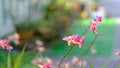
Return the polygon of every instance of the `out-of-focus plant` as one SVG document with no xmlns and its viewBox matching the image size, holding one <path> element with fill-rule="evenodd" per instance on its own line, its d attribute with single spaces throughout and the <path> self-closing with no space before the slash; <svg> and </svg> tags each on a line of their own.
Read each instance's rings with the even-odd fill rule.
<svg viewBox="0 0 120 68">
<path fill-rule="evenodd" d="M 62 66 L 65 68 L 71 68 L 73 64 L 74 64 L 80 59 L 78 57 L 74 56 L 71 61 L 67 62 L 64 62 L 66 63 Z M 78 67 L 83 68 L 86 66 L 86 61 L 84 60 L 80 60 L 80 61 L 77 65 Z"/>
<path fill-rule="evenodd" d="M 21 52 L 18 52 L 21 54 L 16 54 L 13 59 L 13 55 L 12 57 L 13 53 L 9 51 L 11 51 L 11 48 L 7 49 L 9 52 L 5 54 L 8 54 L 6 58 L 7 60 L 5 63 L 4 62 L 2 66 L 1 64 L 2 68 L 21 68 L 25 62 L 30 61 L 28 60 L 32 58 L 30 55 L 28 59 L 27 57 L 24 61 L 23 58 L 25 56 L 24 52 L 25 53 L 26 46 L 25 45 Z M 4 42 L 3 41 L 3 43 L 4 43 Z M 1 44 L 0 43 L 0 45 L 1 45 Z"/>
<path fill-rule="evenodd" d="M 17 33 L 10 35 L 7 37 L 10 42 L 14 42 L 15 45 L 19 45 L 20 43 L 19 37 L 20 39 L 20 37 L 18 33 Z"/>
<path fill-rule="evenodd" d="M 52 68 L 53 63 L 54 64 L 52 59 L 47 57 L 43 58 L 44 57 L 40 57 L 33 59 L 32 62 L 33 65 L 39 68 Z"/>
<path fill-rule="evenodd" d="M 19 22 L 19 23 L 15 25 L 17 31 L 18 30 L 28 30 L 36 28 L 35 27 L 35 23 L 28 20 L 24 20 L 26 21 Z"/>
<path fill-rule="evenodd" d="M 20 68 L 21 64 L 22 64 L 22 60 L 25 50 L 26 47 L 24 47 L 22 51 L 16 58 L 14 62 L 13 68 Z"/>
<path fill-rule="evenodd" d="M 15 57 L 14 58 L 12 57 L 11 51 L 13 48 L 12 46 L 9 45 L 12 40 L 14 42 L 16 40 L 16 36 L 14 40 L 14 36 L 13 35 L 8 36 L 8 39 L 2 39 L 0 40 L 0 48 L 8 50 L 8 57 L 6 57 L 7 61 L 6 63 L 3 63 L 3 65 L 2 66 L 3 68 L 21 68 L 22 66 L 25 62 L 30 61 L 29 59 L 32 59 L 33 57 L 35 57 L 34 55 L 33 57 L 29 56 L 29 58 L 26 58 L 25 60 L 22 59 L 24 58 L 25 55 L 25 49 L 26 49 L 26 46 L 25 45 L 21 52 L 19 52 L 20 54 L 17 54 L 16 57 Z M 36 53 L 36 55 L 40 55 L 41 56 L 41 52 L 43 52 L 46 49 L 43 47 L 43 42 L 39 40 L 36 41 L 36 44 L 37 46 L 36 46 L 38 53 Z M 52 63 L 51 59 L 48 58 L 48 57 L 44 58 L 45 62 Z M 32 53 L 32 52 L 29 52 L 30 51 L 26 52 L 26 54 Z M 36 61 L 32 61 L 32 63 L 34 63 L 35 64 Z M 35 51 L 33 51 L 34 54 L 36 52 L 36 50 Z M 46 65 L 46 64 L 44 64 L 42 66 Z M 3 67 L 4 65 L 5 67 Z M 10 39 L 8 40 L 8 39 Z M 39 60 L 38 60 L 39 61 Z"/>
<path fill-rule="evenodd" d="M 45 14 L 42 20 L 41 19 L 38 25 L 39 26 L 37 31 L 38 33 L 45 42 L 47 41 L 47 43 L 51 42 L 53 40 L 60 38 L 61 34 L 65 32 L 69 26 L 71 22 L 72 19 L 71 14 L 71 9 L 69 8 L 70 9 L 66 9 L 65 4 L 66 4 L 66 0 L 64 4 L 58 4 L 57 0 L 51 0 L 49 4 L 45 7 Z"/>
<path fill-rule="evenodd" d="M 43 52 L 47 49 L 43 46 L 43 42 L 40 40 L 36 40 L 36 44 L 37 46 L 36 47 L 39 52 Z"/>
<path fill-rule="evenodd" d="M 9 52 L 8 51 L 7 63 L 6 67 L 9 68 L 20 68 L 20 66 L 21 66 L 23 61 L 22 60 L 24 54 L 25 48 L 25 46 L 22 51 L 14 60 L 10 58 L 13 58 L 11 57 L 11 53 Z"/>
</svg>

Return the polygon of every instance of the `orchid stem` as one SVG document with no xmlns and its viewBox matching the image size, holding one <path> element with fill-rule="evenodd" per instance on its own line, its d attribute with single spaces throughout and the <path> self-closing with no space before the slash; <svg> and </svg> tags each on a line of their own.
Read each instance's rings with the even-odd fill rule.
<svg viewBox="0 0 120 68">
<path fill-rule="evenodd" d="M 88 31 L 90 26 L 89 27 L 85 29 L 85 30 L 82 34 L 82 36 Z"/>
<path fill-rule="evenodd" d="M 59 66 L 58 64 L 58 68 L 60 68 L 61 65 L 63 61 L 70 53 L 75 45 L 71 45 L 68 50 L 64 56 L 60 61 Z"/>
<path fill-rule="evenodd" d="M 76 64 L 81 60 L 81 58 L 85 56 L 85 55 L 92 46 L 95 41 L 97 38 L 97 34 L 95 34 L 95 36 L 93 40 L 90 44 L 88 48 L 84 51 L 82 55 L 79 59 L 73 66 L 73 68 L 75 68 Z"/>
</svg>

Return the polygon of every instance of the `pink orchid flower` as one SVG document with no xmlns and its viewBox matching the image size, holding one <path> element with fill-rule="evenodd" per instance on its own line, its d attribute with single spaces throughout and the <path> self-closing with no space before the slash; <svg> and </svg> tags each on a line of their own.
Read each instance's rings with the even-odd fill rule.
<svg viewBox="0 0 120 68">
<path fill-rule="evenodd" d="M 80 37 L 82 38 L 79 37 L 77 38 L 76 39 L 76 44 L 80 45 L 79 46 L 79 48 L 81 48 L 83 43 L 84 43 L 84 37 Z"/>
<path fill-rule="evenodd" d="M 73 36 L 66 36 L 62 39 L 68 42 L 68 46 L 70 46 L 71 42 L 73 44 L 78 44 L 81 49 L 81 47 L 84 41 L 84 37 L 81 37 L 81 38 L 76 34 L 71 35 Z"/>
<path fill-rule="evenodd" d="M 66 36 L 62 39 L 68 42 L 68 46 L 70 46 L 71 43 L 75 44 L 75 39 L 76 39 L 78 35 L 74 34 L 71 36 Z"/>
<path fill-rule="evenodd" d="M 14 48 L 13 47 L 9 45 L 9 40 L 5 39 L 4 40 L 0 40 L 0 47 L 4 48 L 2 49 L 8 49 L 6 50 L 10 51 Z"/>
<path fill-rule="evenodd" d="M 96 16 L 94 20 L 90 21 L 90 30 L 93 30 L 95 33 L 97 30 L 97 26 L 96 28 L 97 24 L 98 24 L 102 21 L 102 17 L 100 16 Z"/>
<path fill-rule="evenodd" d="M 96 24 L 94 21 L 91 21 L 90 24 L 90 30 L 93 30 L 95 33 L 97 29 Z"/>
<path fill-rule="evenodd" d="M 9 40 L 5 39 L 4 40 L 0 40 L 0 45 L 3 49 L 7 48 L 5 47 L 8 46 Z"/>
<path fill-rule="evenodd" d="M 95 21 L 99 21 L 96 23 L 100 23 L 102 20 L 102 16 L 96 16 L 94 20 Z"/>
</svg>

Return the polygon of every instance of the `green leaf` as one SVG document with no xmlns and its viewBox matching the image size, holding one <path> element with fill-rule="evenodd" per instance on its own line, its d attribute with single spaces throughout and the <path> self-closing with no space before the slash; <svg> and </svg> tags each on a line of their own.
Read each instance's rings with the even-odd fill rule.
<svg viewBox="0 0 120 68">
<path fill-rule="evenodd" d="M 87 59 L 87 63 L 88 62 L 90 68 L 93 68 L 93 64 Z"/>
<path fill-rule="evenodd" d="M 21 61 L 23 57 L 26 46 L 25 46 L 20 54 L 21 55 L 18 55 L 14 62 L 14 67 L 12 68 L 19 68 L 21 64 Z"/>
<path fill-rule="evenodd" d="M 7 68 L 11 68 L 11 55 L 9 51 L 7 59 Z"/>
<path fill-rule="evenodd" d="M 112 59 L 112 57 L 110 58 L 103 64 L 101 68 L 106 68 L 106 67 L 110 62 Z"/>
<path fill-rule="evenodd" d="M 120 68 L 120 62 L 118 65 L 118 68 Z"/>
</svg>

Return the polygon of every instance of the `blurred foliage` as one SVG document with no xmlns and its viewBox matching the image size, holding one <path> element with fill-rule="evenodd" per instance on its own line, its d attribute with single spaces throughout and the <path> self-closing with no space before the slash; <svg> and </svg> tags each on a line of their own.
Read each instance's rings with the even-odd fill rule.
<svg viewBox="0 0 120 68">
<path fill-rule="evenodd" d="M 19 33 L 21 42 L 23 40 L 28 40 L 26 41 L 33 39 L 35 36 L 35 38 L 39 38 L 43 40 L 45 43 L 49 43 L 48 44 L 53 42 L 57 40 L 58 41 L 62 34 L 66 32 L 67 29 L 68 31 L 68 27 L 71 26 L 73 21 L 77 18 L 86 18 L 87 16 L 86 12 L 84 11 L 85 9 L 85 5 L 84 5 L 77 0 L 51 0 L 46 2 L 45 6 L 39 7 L 40 6 L 39 3 L 36 2 L 35 4 L 31 5 L 31 7 L 29 11 L 31 12 L 33 11 L 33 14 L 27 16 L 27 17 L 23 18 L 23 20 L 21 21 L 19 21 L 18 17 L 15 17 L 13 12 L 13 14 L 10 13 L 11 18 L 13 19 L 15 23 L 14 23 L 16 30 L 17 33 Z M 34 20 L 30 19 L 34 17 L 34 13 L 36 13 L 36 15 L 38 11 L 38 15 L 39 16 L 39 14 L 42 14 L 42 18 L 40 15 L 40 17 L 37 18 L 39 19 Z M 32 16 L 33 15 L 33 17 L 28 17 L 30 16 Z M 32 11 L 30 11 L 31 9 Z"/>
<path fill-rule="evenodd" d="M 55 39 L 59 39 L 62 33 L 65 32 L 72 22 L 71 19 L 72 19 L 71 16 L 71 9 L 65 9 L 67 8 L 63 6 L 65 6 L 65 3 L 58 4 L 58 1 L 56 0 L 57 1 L 51 0 L 49 4 L 47 5 L 45 9 L 46 9 L 45 14 L 42 20 L 39 21 L 37 32 L 38 35 L 42 37 L 41 38 L 46 42 L 46 40 L 48 44 L 48 40 L 50 42 Z"/>
<path fill-rule="evenodd" d="M 29 21 L 30 20 L 27 20 L 23 21 L 18 24 L 16 24 L 15 28 L 16 26 L 16 30 L 26 30 L 35 29 L 36 27 L 36 26 L 35 22 Z"/>
<path fill-rule="evenodd" d="M 13 50 L 12 52 L 8 53 L 7 51 L 1 50 L 0 51 L 0 61 L 1 59 L 0 64 L 0 68 L 26 68 L 27 65 L 27 68 L 33 68 L 33 66 L 31 62 L 31 61 L 35 56 L 36 58 L 36 54 L 35 53 L 33 54 L 34 53 L 25 52 L 26 50 L 26 46 L 23 46 L 25 47 L 21 50 L 23 51 L 18 52 L 20 51 Z"/>
</svg>

